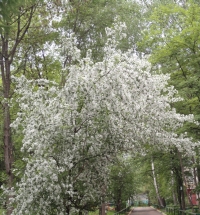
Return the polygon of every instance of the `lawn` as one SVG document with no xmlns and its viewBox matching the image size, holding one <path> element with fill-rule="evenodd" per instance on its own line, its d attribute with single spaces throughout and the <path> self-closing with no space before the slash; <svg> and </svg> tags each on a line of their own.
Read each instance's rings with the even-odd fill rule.
<svg viewBox="0 0 200 215">
<path fill-rule="evenodd" d="M 91 211 L 90 210 L 89 215 L 99 215 L 99 210 L 95 210 L 97 211 Z M 115 215 L 113 214 L 117 212 L 113 211 L 107 211 L 106 215 Z M 1 214 L 0 213 L 0 215 L 1 215 Z"/>
<path fill-rule="evenodd" d="M 4 210 L 0 208 L 0 215 L 3 215 Z"/>
</svg>

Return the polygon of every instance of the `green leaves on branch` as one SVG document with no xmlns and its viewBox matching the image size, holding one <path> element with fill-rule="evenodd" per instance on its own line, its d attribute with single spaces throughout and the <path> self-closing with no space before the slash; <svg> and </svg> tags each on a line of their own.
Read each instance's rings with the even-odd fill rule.
<svg viewBox="0 0 200 215">
<path fill-rule="evenodd" d="M 6 31 L 8 31 L 10 27 L 9 24 L 10 23 L 12 23 L 12 17 L 20 15 L 20 12 L 25 8 L 30 5 L 35 3 L 38 0 L 1 0 L 0 3 L 0 30 L 1 32 L 5 30 Z"/>
<path fill-rule="evenodd" d="M 151 53 L 150 60 L 156 68 L 162 72 L 171 74 L 171 78 L 168 83 L 172 85 L 179 91 L 179 95 L 185 99 L 184 101 L 174 105 L 178 112 L 183 113 L 192 113 L 197 116 L 199 115 L 200 92 L 199 75 L 200 63 L 199 59 L 200 53 L 199 49 L 200 43 L 200 5 L 194 1 L 190 1 L 185 4 L 162 4 L 155 8 L 151 15 L 149 31 L 144 31 L 144 40 L 139 45 L 144 48 L 144 52 Z"/>
</svg>

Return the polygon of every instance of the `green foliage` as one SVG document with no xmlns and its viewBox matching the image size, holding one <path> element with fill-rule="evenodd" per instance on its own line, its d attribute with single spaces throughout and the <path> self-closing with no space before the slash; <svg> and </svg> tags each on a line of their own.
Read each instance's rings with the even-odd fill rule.
<svg viewBox="0 0 200 215">
<path fill-rule="evenodd" d="M 99 215 L 99 210 L 95 210 L 97 211 L 89 211 L 89 215 Z M 106 215 L 114 215 L 115 213 L 115 211 L 107 211 Z"/>
<path fill-rule="evenodd" d="M 178 102 L 171 107 L 175 108 L 180 114 L 194 114 L 196 120 L 200 121 L 200 91 L 199 72 L 200 66 L 199 61 L 200 51 L 199 53 L 200 37 L 200 8 L 199 1 L 190 0 L 188 1 L 179 1 L 175 3 L 170 1 L 166 5 L 165 1 L 160 1 L 160 3 L 149 12 L 150 16 L 147 22 L 149 22 L 149 29 L 143 32 L 143 40 L 138 45 L 143 52 L 150 54 L 150 60 L 159 73 L 170 73 L 171 77 L 169 84 L 175 86 L 183 100 L 183 101 Z M 174 186 L 178 188 L 182 176 L 180 168 L 180 162 L 177 158 L 177 152 L 172 149 L 171 159 L 169 163 L 173 164 L 171 168 L 175 177 Z M 178 130 L 178 134 L 187 132 L 195 140 L 199 140 L 200 129 L 199 125 L 195 125 L 190 123 L 185 123 L 184 127 Z M 189 159 L 184 155 L 183 162 L 183 166 L 189 169 L 192 167 L 191 159 Z M 196 166 L 198 175 L 199 165 L 197 161 Z M 196 153 L 198 161 L 199 153 L 197 149 Z M 198 185 L 196 192 L 199 192 Z M 162 181 L 162 185 L 165 185 L 164 181 Z M 164 159 L 162 159 L 162 164 L 163 166 Z M 163 189 L 161 186 L 161 193 Z M 168 165 L 166 165 L 166 166 L 168 170 Z"/>
<path fill-rule="evenodd" d="M 0 23 L 0 32 L 6 31 L 7 32 L 10 28 L 10 26 L 8 24 L 12 19 L 13 16 L 18 16 L 20 13 L 20 8 L 25 6 L 31 3 L 33 3 L 37 0 L 1 0 L 0 3 L 0 18 L 1 16 Z"/>
<path fill-rule="evenodd" d="M 179 161 L 176 155 L 175 155 L 170 152 L 165 152 L 158 150 L 157 151 L 153 150 L 155 151 L 150 151 L 144 156 L 137 155 L 135 162 L 138 163 L 138 167 L 137 178 L 139 174 L 140 175 L 139 180 L 141 188 L 142 193 L 148 193 L 150 203 L 157 204 L 158 204 L 158 200 L 156 194 L 154 185 L 152 168 L 151 166 L 152 158 L 153 158 L 155 169 L 155 174 L 157 182 L 157 184 L 159 188 L 159 196 L 165 200 L 167 204 L 173 203 L 173 198 L 172 194 L 176 192 L 176 181 L 174 177 L 175 173 L 174 169 L 180 166 Z M 173 174 L 171 173 L 174 172 Z"/>
<path fill-rule="evenodd" d="M 97 60 L 101 60 L 103 56 L 103 48 L 105 44 L 106 39 L 106 35 L 105 28 L 112 26 L 116 17 L 117 17 L 119 21 L 125 22 L 127 26 L 127 34 L 130 40 L 123 40 L 119 45 L 122 50 L 126 50 L 131 47 L 133 47 L 140 36 L 140 21 L 141 19 L 139 11 L 140 9 L 136 3 L 129 1 L 121 0 L 123 1 L 113 0 L 100 0 L 96 1 L 71 1 L 72 9 L 66 15 L 63 19 L 59 26 L 63 27 L 65 31 L 76 33 L 75 34 L 77 38 L 78 47 L 81 51 L 82 56 L 86 56 L 87 49 L 91 49 L 93 58 Z M 66 55 L 68 53 L 62 53 Z M 65 61 L 69 64 L 70 62 Z"/>
<path fill-rule="evenodd" d="M 0 215 L 3 215 L 5 211 L 5 210 L 0 208 Z"/>
<path fill-rule="evenodd" d="M 138 186 L 136 176 L 136 170 L 134 164 L 130 158 L 119 158 L 114 165 L 111 166 L 110 181 L 109 191 L 110 195 L 110 200 L 114 201 L 114 203 L 116 206 L 116 210 L 119 211 L 124 208 L 126 207 L 126 201 L 135 194 Z"/>
<path fill-rule="evenodd" d="M 161 72 L 171 74 L 171 78 L 169 84 L 173 85 L 179 92 L 180 96 L 184 98 L 184 100 L 174 105 L 177 111 L 182 114 L 194 114 L 197 121 L 199 120 L 200 93 L 199 70 L 200 66 L 199 62 L 200 50 L 199 52 L 200 38 L 200 5 L 194 1 L 190 1 L 183 5 L 173 3 L 165 4 L 161 4 L 153 10 L 149 19 L 150 25 L 150 30 L 144 32 L 143 42 L 138 43 L 140 48 L 144 47 L 142 51 L 151 53 L 150 60 L 157 69 Z M 192 124 L 186 124 L 184 128 L 179 131 L 179 133 L 187 132 L 195 139 L 199 139 L 199 135 L 200 127 Z"/>
</svg>

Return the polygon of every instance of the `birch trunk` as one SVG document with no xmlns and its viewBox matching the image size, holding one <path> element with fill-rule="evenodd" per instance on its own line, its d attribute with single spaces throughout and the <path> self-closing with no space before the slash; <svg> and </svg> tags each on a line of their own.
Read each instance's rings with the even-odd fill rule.
<svg viewBox="0 0 200 215">
<path fill-rule="evenodd" d="M 155 168 L 153 158 L 152 158 L 151 162 L 152 172 L 154 185 L 156 193 L 157 198 L 160 205 L 161 206 L 163 206 L 163 203 L 159 193 L 159 189 L 158 186 L 155 172 Z"/>
</svg>

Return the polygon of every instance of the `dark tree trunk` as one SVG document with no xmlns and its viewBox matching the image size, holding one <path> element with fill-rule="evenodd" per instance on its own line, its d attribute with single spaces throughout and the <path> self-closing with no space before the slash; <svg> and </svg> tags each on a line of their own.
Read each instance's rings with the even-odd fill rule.
<svg viewBox="0 0 200 215">
<path fill-rule="evenodd" d="M 182 179 L 185 185 L 187 185 L 186 177 L 185 176 L 183 162 L 182 158 L 182 154 L 178 151 L 179 161 L 180 159 L 180 165 L 182 177 Z M 187 197 L 189 202 L 191 206 L 192 208 L 193 206 L 192 201 L 190 197 L 188 192 L 186 192 Z M 183 193 L 182 196 L 184 193 L 184 188 L 183 186 L 182 193 Z"/>
<path fill-rule="evenodd" d="M 119 193 L 116 206 L 116 211 L 118 212 L 122 210 L 122 205 L 121 194 L 121 190 L 119 190 Z"/>
<path fill-rule="evenodd" d="M 13 180 L 14 178 L 12 170 L 12 166 L 14 159 L 13 152 L 12 135 L 10 126 L 11 122 L 11 117 L 9 102 L 12 96 L 11 87 L 11 65 L 16 54 L 17 48 L 21 41 L 22 41 L 30 26 L 34 11 L 35 11 L 36 5 L 34 5 L 27 9 L 25 13 L 19 14 L 17 18 L 11 23 L 16 26 L 16 32 L 14 32 L 14 38 L 10 39 L 9 31 L 2 31 L 0 35 L 1 36 L 0 41 L 0 64 L 1 74 L 3 89 L 3 98 L 2 102 L 3 116 L 3 128 L 4 156 L 4 164 L 6 172 L 8 178 L 7 181 L 7 186 L 9 190 L 13 185 Z M 12 212 L 12 208 L 7 208 L 7 215 L 10 215 Z M 8 205 L 12 194 L 7 196 L 7 207 Z M 11 26 L 8 22 L 7 24 L 8 30 Z M 23 16 L 23 22 L 21 22 Z"/>
<path fill-rule="evenodd" d="M 177 187 L 176 185 L 177 189 L 177 195 L 179 204 L 181 209 L 184 210 L 185 208 L 185 197 L 183 187 L 183 181 L 181 173 L 181 169 L 179 165 L 178 169 L 177 167 L 174 168 L 175 172 L 176 181 Z"/>
<path fill-rule="evenodd" d="M 7 175 L 7 183 L 8 189 L 10 189 L 12 185 L 13 180 L 12 165 L 14 160 L 13 155 L 13 147 L 11 135 L 11 131 L 10 124 L 11 124 L 9 103 L 10 96 L 11 76 L 10 72 L 10 68 L 11 62 L 9 61 L 8 48 L 8 39 L 4 37 L 4 39 L 2 36 L 1 45 L 0 60 L 3 89 L 3 99 L 2 103 L 3 111 L 3 127 L 4 131 L 3 131 L 4 151 L 4 162 L 5 168 Z M 8 211 L 7 209 L 7 214 L 10 215 L 12 210 L 13 209 L 9 209 Z M 9 203 L 10 196 L 7 197 L 7 198 L 7 206 Z"/>
</svg>

